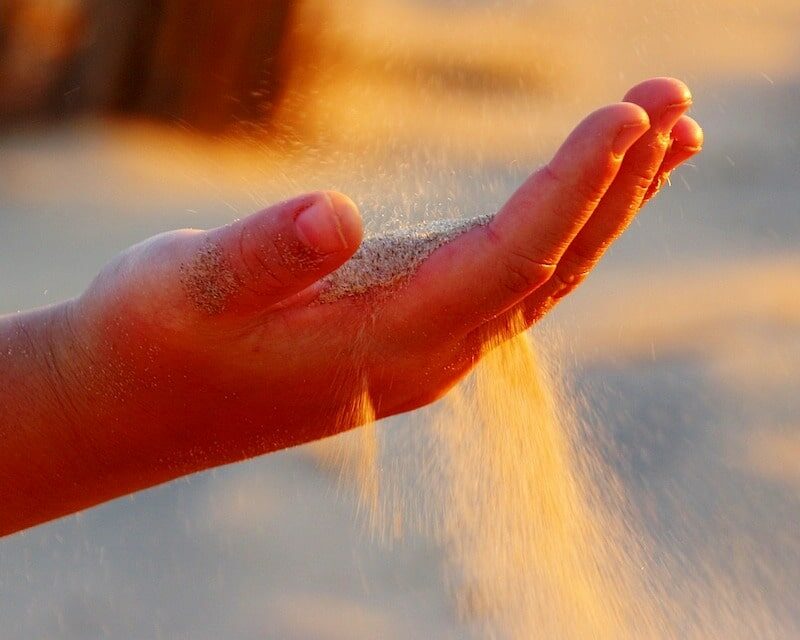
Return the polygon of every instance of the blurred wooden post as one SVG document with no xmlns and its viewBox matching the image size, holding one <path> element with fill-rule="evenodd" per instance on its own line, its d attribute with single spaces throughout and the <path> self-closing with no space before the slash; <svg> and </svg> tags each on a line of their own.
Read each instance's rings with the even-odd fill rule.
<svg viewBox="0 0 800 640">
<path fill-rule="evenodd" d="M 139 32 L 131 50 L 131 56 L 123 67 L 116 107 L 176 119 L 204 131 L 217 131 L 239 122 L 253 122 L 265 117 L 280 90 L 280 81 L 286 70 L 280 68 L 280 51 L 287 29 L 292 0 L 206 0 L 201 3 L 191 0 L 158 0 L 150 3 L 139 19 Z"/>
<path fill-rule="evenodd" d="M 264 120 L 278 99 L 290 62 L 281 57 L 297 0 L 92 0 L 71 0 L 71 4 L 88 25 L 85 41 L 71 46 L 70 52 L 54 71 L 40 108 L 54 115 L 73 110 L 109 110 L 179 121 L 192 129 L 207 132 L 218 132 L 240 123 L 256 123 Z M 13 96 L 14 86 L 3 86 L 5 80 L 0 76 L 0 120 L 3 115 L 2 92 Z M 13 0 L 19 6 L 40 6 L 48 0 Z M 0 29 L 7 41 L 16 24 L 2 22 Z M 0 70 L 3 62 L 6 49 L 0 49 Z M 51 38 L 66 37 L 52 29 Z"/>
<path fill-rule="evenodd" d="M 26 115 L 35 116 L 48 111 L 53 105 L 53 99 L 58 96 L 64 71 L 79 49 L 85 33 L 86 26 L 80 0 L 0 0 L 0 120 L 19 117 Z"/>
</svg>

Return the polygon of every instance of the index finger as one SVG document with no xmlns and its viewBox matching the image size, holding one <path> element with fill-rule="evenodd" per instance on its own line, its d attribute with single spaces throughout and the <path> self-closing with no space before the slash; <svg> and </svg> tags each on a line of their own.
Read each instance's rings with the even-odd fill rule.
<svg viewBox="0 0 800 640">
<path fill-rule="evenodd" d="M 619 103 L 601 109 L 588 116 L 569 136 L 550 162 L 537 171 L 518 189 L 490 222 L 476 226 L 437 250 L 422 265 L 410 284 L 394 301 L 404 309 L 398 315 L 419 325 L 419 318 L 427 318 L 428 330 L 450 334 L 467 331 L 508 309 L 550 278 L 560 257 L 589 218 L 616 175 L 626 151 L 649 127 L 648 115 L 640 106 L 627 103 Z"/>
</svg>

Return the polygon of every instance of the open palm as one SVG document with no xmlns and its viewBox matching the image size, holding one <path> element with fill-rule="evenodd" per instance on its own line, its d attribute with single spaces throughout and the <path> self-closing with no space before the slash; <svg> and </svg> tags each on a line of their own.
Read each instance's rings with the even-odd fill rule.
<svg viewBox="0 0 800 640">
<path fill-rule="evenodd" d="M 102 272 L 85 294 L 71 305 L 72 326 L 83 342 L 92 373 L 85 396 L 98 415 L 96 440 L 133 486 L 141 474 L 142 457 L 134 464 L 112 453 L 123 443 L 149 454 L 162 479 L 298 444 L 356 426 L 364 419 L 359 406 L 366 399 L 379 417 L 419 407 L 439 397 L 469 370 L 493 336 L 507 332 L 517 316 L 530 326 L 584 278 L 670 171 L 698 151 L 703 140 L 699 126 L 685 114 L 692 98 L 679 80 L 653 79 L 632 88 L 623 101 L 595 111 L 575 129 L 549 163 L 534 173 L 488 223 L 473 226 L 433 252 L 407 280 L 392 287 L 327 300 L 324 277 L 345 263 L 359 247 L 363 230 L 355 205 L 343 195 L 331 192 L 303 195 L 224 227 L 207 231 L 183 230 L 160 235 L 128 250 Z M 103 423 L 112 403 L 126 406 L 125 419 Z"/>
</svg>

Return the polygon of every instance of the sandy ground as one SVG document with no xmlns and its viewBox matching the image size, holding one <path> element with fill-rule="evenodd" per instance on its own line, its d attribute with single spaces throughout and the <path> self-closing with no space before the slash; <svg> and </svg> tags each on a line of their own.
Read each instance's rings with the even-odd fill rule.
<svg viewBox="0 0 800 640">
<path fill-rule="evenodd" d="M 66 128 L 13 134 L 0 141 L 0 312 L 11 312 L 75 295 L 110 256 L 139 239 L 171 227 L 217 225 L 299 190 L 333 186 L 352 194 L 376 229 L 401 219 L 481 213 L 493 209 L 582 112 L 619 95 L 623 87 L 650 74 L 686 76 L 696 93 L 695 115 L 706 129 L 707 148 L 694 166 L 683 169 L 619 244 L 591 280 L 537 332 L 558 353 L 575 395 L 584 399 L 585 417 L 610 435 L 618 452 L 618 471 L 664 553 L 673 552 L 684 562 L 731 570 L 732 557 L 747 558 L 738 580 L 761 592 L 780 639 L 800 636 L 800 545 L 797 539 L 800 485 L 800 81 L 796 66 L 800 10 L 793 1 L 664 2 L 643 11 L 630 1 L 613 6 L 574 0 L 498 8 L 443 9 L 464 18 L 443 24 L 439 7 L 373 5 L 393 16 L 395 45 L 375 54 L 379 61 L 402 50 L 400 69 L 379 77 L 351 61 L 345 83 L 323 79 L 316 97 L 340 123 L 335 132 L 287 157 L 256 145 L 221 145 L 139 125 L 87 122 Z M 350 638 L 473 637 L 458 619 L 440 581 L 441 551 L 422 539 L 389 548 L 373 541 L 356 515 L 355 495 L 305 450 L 295 450 L 189 478 L 5 540 L 0 546 L 0 635 L 4 638 Z M 444 53 L 422 65 L 433 23 L 439 25 Z M 518 77 L 523 88 L 475 90 L 487 78 Z M 380 37 L 383 22 L 367 11 L 361 32 L 366 43 Z M 453 85 L 451 70 L 460 64 L 472 74 Z M 403 415 L 390 421 L 396 430 L 412 422 Z"/>
</svg>

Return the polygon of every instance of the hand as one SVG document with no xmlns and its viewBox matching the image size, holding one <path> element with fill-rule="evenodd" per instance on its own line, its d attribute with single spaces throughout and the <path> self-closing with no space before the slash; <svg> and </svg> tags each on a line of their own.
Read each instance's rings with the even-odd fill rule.
<svg viewBox="0 0 800 640">
<path fill-rule="evenodd" d="M 84 490 L 85 506 L 184 474 L 328 436 L 363 423 L 365 402 L 381 417 L 412 409 L 439 398 L 469 370 L 494 336 L 523 328 L 511 322 L 521 316 L 525 327 L 533 323 L 582 280 L 672 169 L 698 151 L 703 140 L 699 126 L 684 114 L 692 101 L 687 87 L 674 79 L 652 79 L 633 88 L 622 102 L 595 111 L 574 130 L 551 161 L 532 175 L 489 222 L 466 231 L 431 254 L 408 280 L 390 290 L 326 300 L 324 277 L 346 262 L 360 246 L 363 228 L 354 203 L 334 192 L 305 195 L 211 231 L 182 230 L 160 235 L 128 250 L 104 270 L 84 295 L 64 307 L 71 343 L 68 374 L 61 378 L 73 390 L 69 399 L 98 477 L 103 477 L 103 491 Z"/>
</svg>

